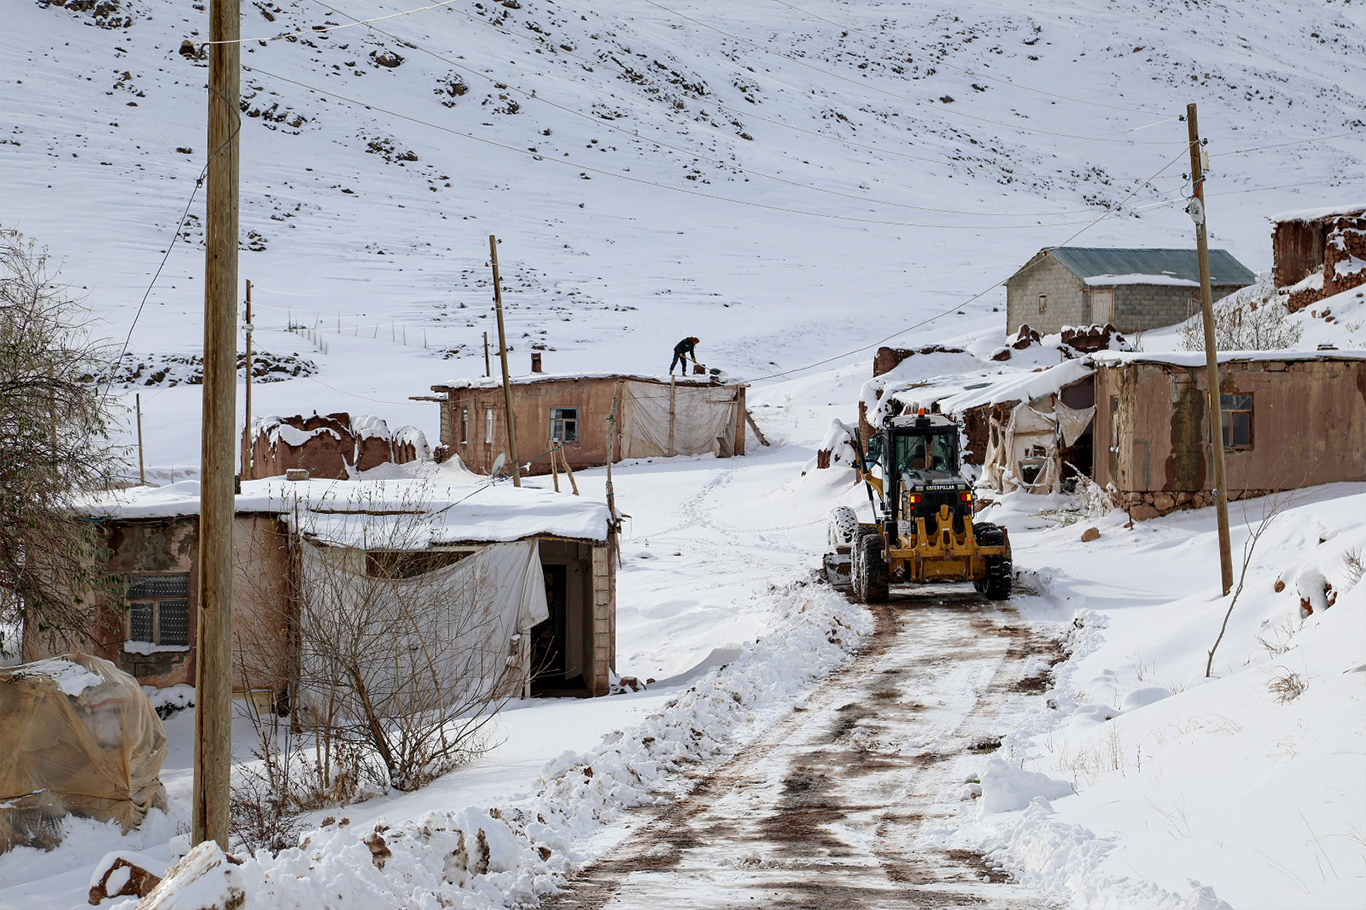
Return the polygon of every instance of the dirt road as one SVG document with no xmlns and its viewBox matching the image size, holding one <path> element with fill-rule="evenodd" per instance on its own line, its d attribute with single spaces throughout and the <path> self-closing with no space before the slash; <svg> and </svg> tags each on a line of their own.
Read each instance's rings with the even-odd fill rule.
<svg viewBox="0 0 1366 910">
<path fill-rule="evenodd" d="M 1044 679 L 1030 655 L 1057 656 L 1056 645 L 1018 620 L 1013 611 L 955 593 L 876 608 L 877 629 L 861 655 L 847 669 L 823 683 L 810 699 L 724 765 L 698 780 L 686 799 L 655 812 L 613 855 L 583 871 L 568 889 L 542 905 L 553 910 L 681 910 L 685 908 L 889 908 L 1006 907 L 1023 910 L 1048 906 L 986 867 L 978 855 L 942 849 L 936 837 L 953 815 L 974 808 L 959 793 L 983 754 L 998 746 L 1002 709 L 1008 702 L 1043 690 Z"/>
</svg>

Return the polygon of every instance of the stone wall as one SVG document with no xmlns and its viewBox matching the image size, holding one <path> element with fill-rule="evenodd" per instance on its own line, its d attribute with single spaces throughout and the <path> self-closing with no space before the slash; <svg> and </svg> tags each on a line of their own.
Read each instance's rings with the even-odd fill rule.
<svg viewBox="0 0 1366 910">
<path fill-rule="evenodd" d="M 1045 251 L 1034 257 L 1029 263 L 1006 282 L 1007 296 L 1007 334 L 1013 334 L 1025 323 L 1043 334 L 1058 333 L 1064 325 L 1087 324 L 1091 322 L 1090 314 L 1086 311 L 1082 281 Z M 1048 295 L 1044 312 L 1039 311 L 1039 295 Z"/>
<path fill-rule="evenodd" d="M 1110 496 L 1114 506 L 1125 510 L 1135 522 L 1148 520 L 1182 510 L 1204 508 L 1214 505 L 1214 493 L 1210 491 L 1184 492 L 1127 492 L 1111 491 Z M 1272 490 L 1234 490 L 1229 492 L 1229 501 L 1235 501 L 1265 496 L 1284 491 Z"/>
<path fill-rule="evenodd" d="M 1323 231 L 1322 263 L 1322 282 L 1293 291 L 1286 300 L 1287 307 L 1292 313 L 1320 300 L 1366 284 L 1366 269 L 1352 270 L 1358 261 L 1366 261 L 1366 215 L 1341 216 L 1327 220 Z M 1289 269 L 1278 268 L 1275 273 L 1278 277 Z"/>
</svg>

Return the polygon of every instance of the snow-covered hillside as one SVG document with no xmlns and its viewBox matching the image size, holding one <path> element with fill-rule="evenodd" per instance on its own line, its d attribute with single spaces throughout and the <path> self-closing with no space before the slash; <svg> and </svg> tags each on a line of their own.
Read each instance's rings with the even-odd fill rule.
<svg viewBox="0 0 1366 910">
<path fill-rule="evenodd" d="M 1088 4 L 762 2 L 755 4 L 485 0 L 428 5 L 389 0 L 342 8 L 310 2 L 245 4 L 243 55 L 241 278 L 254 281 L 258 347 L 318 363 L 315 376 L 262 389 L 257 410 L 364 410 L 435 431 L 435 409 L 406 401 L 435 381 L 481 372 L 489 311 L 488 234 L 500 236 L 515 366 L 539 342 L 551 370 L 599 366 L 659 371 L 675 338 L 698 333 L 706 362 L 748 379 L 807 365 L 946 312 L 916 333 L 923 338 L 997 323 L 1001 290 L 958 308 L 1008 275 L 1041 246 L 1062 243 L 1109 210 L 1116 212 L 1081 236 L 1092 245 L 1188 244 L 1192 226 L 1182 211 L 1186 102 L 1198 101 L 1215 173 L 1208 185 L 1213 239 L 1258 271 L 1269 267 L 1268 213 L 1361 192 L 1366 143 L 1363 12 L 1350 4 L 1298 2 L 1270 7 L 1143 0 Z M 5 121 L 0 139 L 1 221 L 49 245 L 120 342 L 188 204 L 189 214 L 129 343 L 133 357 L 194 353 L 201 333 L 203 195 L 191 192 L 205 163 L 205 11 L 161 0 L 58 3 L 11 2 L 0 44 Z M 151 463 L 196 462 L 197 435 L 182 432 L 199 390 L 143 391 Z M 281 333 L 288 323 L 325 331 L 320 342 Z"/>
</svg>

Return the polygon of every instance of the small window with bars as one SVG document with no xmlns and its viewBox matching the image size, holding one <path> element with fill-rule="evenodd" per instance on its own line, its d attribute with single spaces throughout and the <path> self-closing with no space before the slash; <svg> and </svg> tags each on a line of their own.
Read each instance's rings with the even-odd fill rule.
<svg viewBox="0 0 1366 910">
<path fill-rule="evenodd" d="M 130 579 L 126 600 L 129 610 L 129 640 L 165 646 L 189 646 L 190 640 L 188 599 L 189 573 L 134 576 Z"/>
<path fill-rule="evenodd" d="M 488 408 L 485 412 L 485 444 L 492 444 L 494 440 L 494 409 Z"/>
<path fill-rule="evenodd" d="M 577 442 L 579 437 L 578 430 L 578 408 L 550 408 L 550 438 L 552 442 L 564 443 Z"/>
<path fill-rule="evenodd" d="M 1253 445 L 1253 394 L 1220 394 L 1223 444 L 1225 448 L 1240 449 L 1251 449 Z"/>
<path fill-rule="evenodd" d="M 462 408 L 460 420 L 460 442 L 464 444 L 468 443 L 469 437 L 469 408 Z"/>
</svg>

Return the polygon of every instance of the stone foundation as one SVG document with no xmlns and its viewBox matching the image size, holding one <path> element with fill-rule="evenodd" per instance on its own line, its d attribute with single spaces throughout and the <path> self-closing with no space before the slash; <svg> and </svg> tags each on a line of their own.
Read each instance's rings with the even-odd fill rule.
<svg viewBox="0 0 1366 910">
<path fill-rule="evenodd" d="M 1112 503 L 1118 508 L 1125 510 L 1134 521 L 1142 521 L 1163 516 L 1179 510 L 1206 508 L 1214 505 L 1215 499 L 1213 491 L 1114 491 L 1110 493 Z M 1230 492 L 1228 498 L 1232 501 L 1261 497 L 1284 491 L 1276 490 L 1240 490 Z"/>
</svg>

